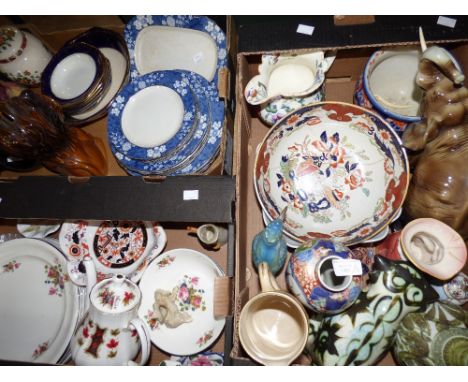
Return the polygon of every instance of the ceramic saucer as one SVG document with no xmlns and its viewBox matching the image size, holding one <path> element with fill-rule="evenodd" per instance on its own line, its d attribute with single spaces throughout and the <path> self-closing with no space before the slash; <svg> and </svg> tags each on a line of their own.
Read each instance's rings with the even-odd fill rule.
<svg viewBox="0 0 468 382">
<path fill-rule="evenodd" d="M 27 220 L 20 220 L 17 225 L 17 229 L 24 237 L 31 238 L 42 239 L 55 232 L 58 231 L 62 224 L 54 224 L 57 222 L 43 219 L 29 219 Z"/>
<path fill-rule="evenodd" d="M 176 249 L 167 252 L 151 263 L 144 273 L 139 285 L 142 292 L 142 301 L 139 310 L 139 317 L 148 324 L 151 340 L 158 348 L 170 354 L 182 356 L 196 354 L 212 346 L 224 328 L 225 319 L 214 319 L 214 283 L 216 278 L 224 275 L 223 271 L 217 264 L 204 254 L 190 249 Z M 153 308 L 155 291 L 159 289 L 170 291 L 177 287 L 177 298 L 175 302 L 179 310 L 188 313 L 193 321 L 181 325 L 175 328 L 170 328 L 158 321 L 154 316 Z"/>
</svg>

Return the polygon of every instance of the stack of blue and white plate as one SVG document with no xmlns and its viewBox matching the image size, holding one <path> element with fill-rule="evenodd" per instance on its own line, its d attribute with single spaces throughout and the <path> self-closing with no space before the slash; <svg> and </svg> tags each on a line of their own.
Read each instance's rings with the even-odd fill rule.
<svg viewBox="0 0 468 382">
<path fill-rule="evenodd" d="M 219 71 L 226 66 L 227 59 L 225 35 L 213 21 L 205 17 L 181 16 L 137 16 L 128 23 L 125 30 L 125 38 L 130 54 L 131 81 L 118 95 L 110 106 L 108 118 L 108 136 L 111 149 L 118 162 L 130 175 L 176 175 L 204 173 L 217 157 L 220 151 L 224 127 L 224 103 L 219 99 L 218 88 Z"/>
</svg>

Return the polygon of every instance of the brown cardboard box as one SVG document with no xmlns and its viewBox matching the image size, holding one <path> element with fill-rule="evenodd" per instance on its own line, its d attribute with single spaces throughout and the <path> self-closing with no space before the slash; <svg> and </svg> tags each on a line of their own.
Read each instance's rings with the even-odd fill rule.
<svg viewBox="0 0 468 382">
<path fill-rule="evenodd" d="M 223 293 L 216 296 L 226 317 L 226 328 L 210 350 L 224 353 L 226 359 L 230 352 L 232 337 L 232 320 L 229 309 L 232 304 L 232 293 L 231 289 L 234 264 L 234 208 L 235 186 L 233 178 L 229 176 L 222 176 L 225 155 L 229 163 L 231 153 L 226 152 L 226 144 L 227 134 L 218 159 L 207 172 L 210 176 L 167 177 L 167 179 L 134 177 L 125 177 L 126 173 L 118 166 L 108 146 L 105 151 L 109 160 L 109 176 L 77 179 L 55 176 L 40 176 L 53 174 L 43 168 L 30 173 L 18 173 L 5 171 L 1 173 L 0 186 L 2 201 L 0 208 L 0 234 L 9 233 L 16 233 L 16 219 L 3 219 L 10 218 L 111 219 L 156 220 L 160 222 L 167 234 L 168 241 L 165 251 L 176 248 L 189 248 L 204 253 L 220 265 L 229 279 L 220 289 Z M 40 16 L 41 20 L 52 20 L 55 26 L 50 28 L 36 17 L 28 18 L 27 27 L 55 51 L 65 42 L 94 25 L 101 24 L 86 18 L 80 18 L 79 22 L 73 16 L 63 16 L 60 20 L 46 16 Z M 203 247 L 195 236 L 188 234 L 187 227 L 202 224 L 207 222 L 222 224 L 228 227 L 228 244 L 223 246 L 219 251 L 213 251 Z M 220 78 L 220 94 L 226 104 L 225 129 L 233 133 L 233 119 L 230 113 L 230 74 L 228 69 Z M 83 128 L 91 134 L 107 142 L 107 120 L 103 118 Z M 161 361 L 170 357 L 152 345 L 149 365 L 158 365 Z M 199 200 L 186 202 L 182 198 L 182 192 L 187 189 L 199 189 L 200 193 Z M 104 26 L 122 33 L 123 23 Z M 233 49 L 229 44 L 230 29 L 228 24 L 227 36 L 229 52 Z M 8 364 L 8 360 L 0 360 L 0 364 Z"/>
<path fill-rule="evenodd" d="M 259 283 L 257 275 L 252 265 L 251 254 L 251 244 L 254 236 L 264 228 L 260 206 L 255 195 L 253 183 L 253 170 L 256 148 L 269 129 L 257 116 L 259 109 L 247 104 L 244 97 L 244 89 L 248 82 L 257 72 L 257 67 L 261 60 L 262 51 L 254 53 L 238 54 L 237 61 L 237 79 L 236 83 L 237 107 L 235 118 L 235 132 L 234 173 L 236 177 L 236 190 L 237 194 L 236 211 L 236 250 L 234 328 L 233 348 L 231 354 L 233 364 L 242 365 L 254 364 L 243 350 L 239 341 L 238 330 L 238 322 L 241 310 L 245 303 L 259 292 Z M 356 46 L 352 47 L 324 48 L 325 51 L 337 49 L 337 58 L 327 74 L 326 85 L 326 100 L 353 103 L 353 94 L 356 82 L 361 74 L 368 59 L 377 47 Z M 465 72 L 468 72 L 468 42 L 454 44 L 443 44 L 451 50 L 462 66 Z M 390 353 L 378 365 L 395 365 L 395 363 Z M 280 288 L 286 289 L 284 271 L 277 278 Z M 304 357 L 300 357 L 294 362 L 298 364 L 305 364 L 308 360 Z M 304 49 L 293 53 L 305 53 Z"/>
</svg>

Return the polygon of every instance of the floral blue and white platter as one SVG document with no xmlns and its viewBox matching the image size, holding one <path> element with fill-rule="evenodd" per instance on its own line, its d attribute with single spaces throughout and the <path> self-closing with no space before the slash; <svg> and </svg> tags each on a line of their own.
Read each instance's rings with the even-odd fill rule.
<svg viewBox="0 0 468 382">
<path fill-rule="evenodd" d="M 404 202 L 409 182 L 409 166 L 406 153 L 397 134 L 378 116 L 362 108 L 350 104 L 335 102 L 323 102 L 304 107 L 288 115 L 272 128 L 263 140 L 257 153 L 254 176 L 255 191 L 262 208 L 272 220 L 277 218 L 284 207 L 289 206 L 283 232 L 294 239 L 302 242 L 316 238 L 331 238 L 345 245 L 357 244 L 367 240 L 380 232 L 389 224 Z"/>
<path fill-rule="evenodd" d="M 146 161 L 155 160 L 162 160 L 169 157 L 180 150 L 190 139 L 195 134 L 197 105 L 197 98 L 193 93 L 186 78 L 182 76 L 179 72 L 171 71 L 153 72 L 152 73 L 139 77 L 138 80 L 131 82 L 120 92 L 111 105 L 108 117 L 108 136 L 110 145 L 114 151 L 119 152 L 123 155 L 130 158 Z M 137 97 L 143 91 L 157 86 L 166 88 L 173 91 L 179 96 L 183 106 L 183 111 L 182 124 L 177 132 L 166 142 L 149 148 L 136 145 L 129 140 L 124 131 L 123 120 L 127 105 L 131 105 L 132 102 L 138 102 Z M 159 130 L 163 130 L 166 126 L 160 126 L 155 122 L 155 133 Z"/>
<path fill-rule="evenodd" d="M 214 304 L 215 292 L 214 287 L 215 279 L 224 275 L 222 268 L 207 256 L 200 252 L 189 249 L 180 248 L 165 252 L 152 262 L 144 273 L 139 284 L 142 295 L 141 304 L 138 311 L 138 316 L 146 323 L 152 343 L 163 351 L 173 355 L 185 356 L 199 353 L 211 347 L 223 330 L 226 318 L 214 319 Z M 170 328 L 160 321 L 155 313 L 155 293 L 158 289 L 176 294 L 175 303 L 179 311 L 190 315 L 191 321 L 182 324 L 174 328 Z"/>
<path fill-rule="evenodd" d="M 78 294 L 78 289 L 70 280 L 66 273 L 66 260 L 62 253 L 52 245 L 40 240 L 25 238 L 6 242 L 0 245 L 0 302 L 3 311 L 0 329 L 0 358 L 5 360 L 46 363 L 57 363 L 62 357 L 73 335 L 79 317 Z"/>
<path fill-rule="evenodd" d="M 144 74 L 139 71 L 136 59 L 137 54 L 142 53 L 135 50 L 139 47 L 138 41 L 140 33 L 147 27 L 156 26 L 183 28 L 190 30 L 199 31 L 208 34 L 212 39 L 217 47 L 216 58 L 216 69 L 212 79 L 207 77 L 207 80 L 211 81 L 218 85 L 218 78 L 220 69 L 227 67 L 227 60 L 226 37 L 224 33 L 214 21 L 204 16 L 192 16 L 177 15 L 173 16 L 137 16 L 130 20 L 127 24 L 124 31 L 124 36 L 130 55 L 130 71 L 132 80 L 135 80 L 139 75 Z M 151 62 L 152 70 L 171 69 L 184 69 L 196 71 L 196 63 L 202 59 L 203 52 L 198 52 L 192 57 L 185 58 L 178 63 L 174 63 L 174 67 L 158 67 L 158 62 L 159 56 L 151 57 L 152 52 L 147 53 L 154 61 Z M 177 51 L 177 46 L 183 46 L 183 41 L 178 44 L 172 44 L 171 51 Z M 157 52 L 163 60 L 163 56 L 172 53 L 167 51 Z M 193 62 L 193 66 L 187 66 L 184 63 L 189 59 Z M 182 50 L 182 54 L 187 53 Z"/>
<path fill-rule="evenodd" d="M 192 138 L 183 149 L 174 156 L 166 160 L 155 162 L 143 162 L 135 160 L 125 156 L 111 148 L 119 163 L 132 175 L 138 174 L 143 175 L 159 174 L 164 175 L 186 174 L 198 172 L 214 157 L 219 149 L 222 139 L 224 120 L 224 104 L 219 101 L 217 90 L 214 84 L 207 81 L 202 77 L 193 72 L 183 71 L 179 71 L 182 76 L 188 80 L 189 85 L 194 92 L 199 101 L 198 127 Z"/>
</svg>

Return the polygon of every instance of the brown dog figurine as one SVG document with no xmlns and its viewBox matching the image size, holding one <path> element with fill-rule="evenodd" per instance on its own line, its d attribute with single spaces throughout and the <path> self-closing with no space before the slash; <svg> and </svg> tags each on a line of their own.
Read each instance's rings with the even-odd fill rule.
<svg viewBox="0 0 468 382">
<path fill-rule="evenodd" d="M 456 67 L 452 58 L 446 50 L 434 45 L 425 51 L 420 61 L 416 82 L 425 92 L 422 104 L 423 121 L 411 125 L 405 131 L 403 137 L 403 145 L 410 150 L 410 162 L 413 169 L 413 174 L 405 205 L 405 211 L 410 218 L 432 217 L 446 223 L 461 234 L 465 241 L 468 239 L 468 90 L 463 84 L 465 77 Z"/>
</svg>

